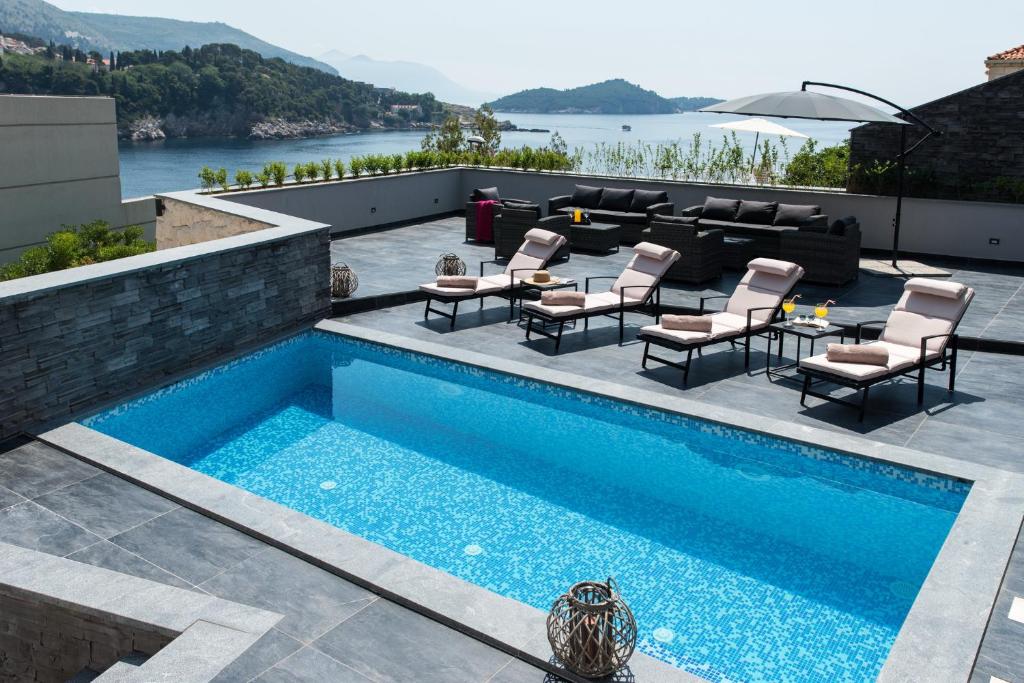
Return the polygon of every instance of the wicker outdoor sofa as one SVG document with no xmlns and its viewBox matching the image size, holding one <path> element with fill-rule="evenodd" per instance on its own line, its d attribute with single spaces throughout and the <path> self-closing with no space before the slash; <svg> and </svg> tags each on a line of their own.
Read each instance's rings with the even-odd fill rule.
<svg viewBox="0 0 1024 683">
<path fill-rule="evenodd" d="M 576 185 L 572 194 L 553 197 L 548 200 L 548 215 L 564 214 L 570 215 L 577 209 L 587 212 L 592 222 L 618 224 L 622 226 L 620 241 L 624 244 L 635 244 L 643 241 L 642 232 L 655 214 L 672 215 L 675 205 L 669 202 L 667 192 L 660 191 L 625 189 Z"/>
<path fill-rule="evenodd" d="M 778 259 L 796 263 L 805 269 L 804 281 L 836 285 L 844 284 L 856 278 L 858 273 L 861 238 L 860 226 L 856 218 L 851 216 L 830 222 L 828 216 L 821 213 L 821 206 L 719 198 L 708 196 L 703 204 L 684 208 L 681 216 L 696 219 L 697 229 L 722 229 L 728 238 L 741 238 L 752 251 L 749 256 Z"/>
<path fill-rule="evenodd" d="M 465 206 L 465 239 L 475 241 L 477 237 L 478 204 L 482 201 L 495 201 L 499 203 L 492 208 L 492 220 L 495 220 L 505 206 L 536 206 L 538 219 L 540 214 L 539 205 L 524 199 L 500 198 L 497 187 L 486 188 L 474 189 Z"/>
</svg>

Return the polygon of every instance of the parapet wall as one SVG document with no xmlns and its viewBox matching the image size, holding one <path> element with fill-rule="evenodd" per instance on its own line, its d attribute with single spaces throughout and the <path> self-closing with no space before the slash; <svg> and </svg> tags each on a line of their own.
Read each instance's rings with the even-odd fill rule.
<svg viewBox="0 0 1024 683">
<path fill-rule="evenodd" d="M 85 411 L 160 382 L 172 376 L 318 321 L 330 312 L 330 252 L 327 226 L 250 209 L 254 220 L 270 225 L 277 217 L 279 225 L 243 235 L 0 283 L 0 440 L 37 425 Z"/>
</svg>

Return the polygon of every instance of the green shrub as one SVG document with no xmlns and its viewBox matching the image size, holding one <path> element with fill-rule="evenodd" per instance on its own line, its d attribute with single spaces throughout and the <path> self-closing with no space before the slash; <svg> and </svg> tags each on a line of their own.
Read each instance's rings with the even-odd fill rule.
<svg viewBox="0 0 1024 683">
<path fill-rule="evenodd" d="M 315 182 L 320 174 L 321 170 L 321 164 L 318 162 L 308 162 L 306 165 L 306 175 L 311 182 Z"/>
<path fill-rule="evenodd" d="M 404 159 L 402 154 L 395 154 L 390 156 L 390 165 L 392 170 L 396 173 L 401 172 L 403 168 L 403 163 Z"/>
<path fill-rule="evenodd" d="M 299 163 L 294 166 L 293 173 L 292 175 L 297 183 L 301 183 L 305 180 L 307 171 L 305 163 Z"/>
<path fill-rule="evenodd" d="M 343 180 L 345 175 L 345 171 L 346 169 L 344 161 L 340 159 L 334 160 L 334 170 L 336 175 L 339 180 Z"/>
<path fill-rule="evenodd" d="M 242 169 L 243 170 L 237 170 L 235 174 L 235 183 L 244 189 L 249 189 L 254 182 L 254 176 L 250 171 Z"/>
<path fill-rule="evenodd" d="M 217 181 L 217 176 L 215 171 L 208 166 L 205 165 L 200 171 L 198 175 L 203 190 L 207 192 L 211 192 Z"/>
<path fill-rule="evenodd" d="M 264 169 L 255 175 L 255 180 L 259 183 L 261 188 L 268 188 L 273 179 L 272 174 L 269 168 L 265 166 Z"/>
<path fill-rule="evenodd" d="M 0 267 L 0 280 L 6 280 L 49 272 L 153 251 L 156 245 L 143 239 L 144 232 L 142 226 L 129 226 L 119 231 L 111 230 L 106 222 L 98 220 L 79 226 L 68 226 L 47 236 L 46 245 L 31 248 L 22 253 L 18 261 Z"/>
<path fill-rule="evenodd" d="M 782 180 L 785 184 L 792 185 L 826 187 L 846 187 L 849 176 L 849 140 L 834 146 L 818 149 L 816 140 L 808 139 L 790 161 L 786 167 Z M 883 175 L 889 170 L 881 167 L 874 175 Z"/>
<path fill-rule="evenodd" d="M 269 165 L 268 169 L 273 179 L 274 184 L 279 187 L 284 185 L 286 179 L 288 174 L 286 165 L 282 162 L 273 162 Z"/>
<path fill-rule="evenodd" d="M 228 179 L 228 173 L 226 169 L 222 167 L 215 172 L 216 176 L 216 180 L 217 184 L 221 187 L 222 191 L 226 192 L 230 189 L 230 185 Z"/>
<path fill-rule="evenodd" d="M 320 164 L 320 174 L 323 181 L 327 181 L 331 180 L 334 170 L 334 165 L 331 159 L 323 159 Z"/>
<path fill-rule="evenodd" d="M 365 162 L 363 158 L 364 157 L 354 156 L 350 158 L 349 166 L 353 177 L 358 179 L 365 169 Z"/>
</svg>

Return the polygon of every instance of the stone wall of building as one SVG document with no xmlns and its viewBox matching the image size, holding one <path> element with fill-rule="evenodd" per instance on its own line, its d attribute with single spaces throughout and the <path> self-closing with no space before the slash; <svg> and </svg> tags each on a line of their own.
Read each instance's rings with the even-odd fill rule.
<svg viewBox="0 0 1024 683">
<path fill-rule="evenodd" d="M 1024 202 L 1024 71 L 999 78 L 914 108 L 913 112 L 942 133 L 940 137 L 932 137 L 907 157 L 907 196 Z M 853 173 L 848 191 L 872 194 L 895 192 L 894 173 L 890 172 L 881 178 L 865 171 L 876 162 L 893 162 L 899 151 L 899 126 L 888 124 L 869 124 L 851 130 L 851 168 L 861 170 Z M 923 129 L 918 126 L 907 127 L 908 147 L 921 138 Z"/>
<path fill-rule="evenodd" d="M 134 653 L 153 655 L 172 640 L 169 636 L 141 626 L 119 623 L 108 615 L 98 616 L 68 606 L 40 600 L 38 596 L 24 594 L 10 587 L 0 586 L 0 681 L 67 681 L 86 668 L 101 673 L 121 659 Z"/>
<path fill-rule="evenodd" d="M 165 249 L 208 241 L 256 231 L 271 227 L 271 224 L 243 216 L 213 209 L 166 197 L 160 197 L 162 209 L 156 220 L 156 235 L 157 249 Z M 231 208 L 226 202 L 224 208 Z"/>
<path fill-rule="evenodd" d="M 72 415 L 153 385 L 174 375 L 319 320 L 329 313 L 330 252 L 328 227 L 297 220 L 298 227 L 277 227 L 237 237 L 0 283 L 0 440 L 36 425 Z"/>
</svg>

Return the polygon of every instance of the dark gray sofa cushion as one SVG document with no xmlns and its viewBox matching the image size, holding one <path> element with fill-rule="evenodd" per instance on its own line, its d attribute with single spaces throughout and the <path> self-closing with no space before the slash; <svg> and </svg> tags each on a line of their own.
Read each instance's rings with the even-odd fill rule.
<svg viewBox="0 0 1024 683">
<path fill-rule="evenodd" d="M 821 213 L 821 206 L 809 205 L 802 205 L 786 204 L 780 203 L 777 207 L 773 224 L 777 226 L 785 226 L 798 227 L 813 216 Z"/>
<path fill-rule="evenodd" d="M 741 200 L 736 217 L 736 221 L 742 223 L 764 225 L 772 225 L 776 212 L 778 206 L 778 202 L 753 201 Z"/>
<path fill-rule="evenodd" d="M 698 222 L 698 226 L 702 229 L 707 229 L 716 228 L 725 230 L 728 234 L 770 237 L 776 237 L 783 232 L 790 230 L 796 230 L 796 227 L 785 226 L 761 225 L 731 221 L 708 220 L 701 218 Z"/>
<path fill-rule="evenodd" d="M 597 208 L 603 210 L 620 211 L 625 212 L 629 211 L 631 202 L 635 191 L 630 189 L 603 188 Z"/>
<path fill-rule="evenodd" d="M 582 185 L 576 185 L 572 194 L 571 200 L 571 204 L 575 207 L 590 209 L 594 209 L 598 208 L 602 194 L 602 188 Z"/>
<path fill-rule="evenodd" d="M 590 216 L 593 221 L 608 223 L 631 224 L 647 224 L 647 214 L 631 212 L 611 211 L 603 209 L 590 210 Z"/>
<path fill-rule="evenodd" d="M 651 205 L 668 202 L 668 197 L 667 192 L 663 191 L 639 190 L 635 190 L 628 211 L 633 212 L 644 212 Z"/>
<path fill-rule="evenodd" d="M 701 219 L 723 221 L 734 221 L 740 204 L 740 200 L 725 199 L 708 196 L 706 197 L 701 217 Z"/>
<path fill-rule="evenodd" d="M 499 201 L 500 199 L 499 192 L 497 187 L 492 187 L 488 188 L 478 188 L 473 190 L 471 194 L 471 201 L 477 202 L 485 200 L 490 200 Z"/>
<path fill-rule="evenodd" d="M 660 229 L 677 231 L 683 235 L 692 235 L 697 233 L 697 222 L 696 218 L 688 217 L 662 216 L 664 217 L 656 217 L 651 220 L 651 227 L 658 226 Z"/>
</svg>

